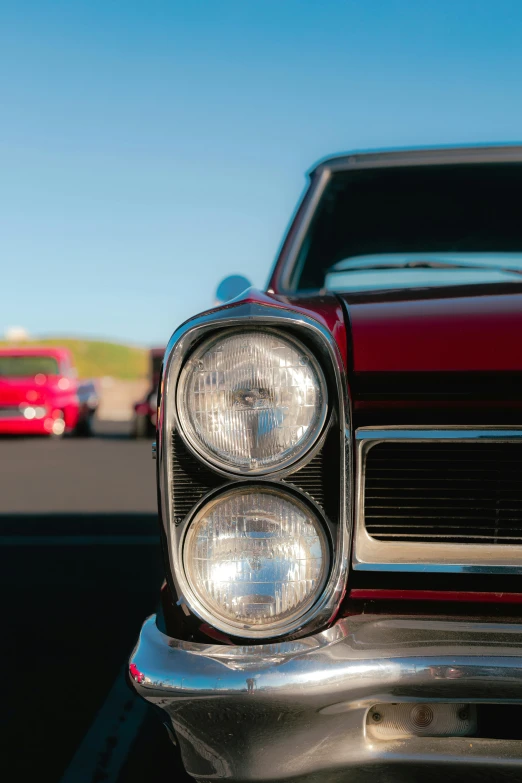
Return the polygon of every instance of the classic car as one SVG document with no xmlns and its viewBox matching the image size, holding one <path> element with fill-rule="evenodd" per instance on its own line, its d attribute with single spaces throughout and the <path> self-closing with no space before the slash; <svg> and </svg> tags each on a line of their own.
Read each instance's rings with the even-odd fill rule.
<svg viewBox="0 0 522 783">
<path fill-rule="evenodd" d="M 132 431 L 133 436 L 137 438 L 153 437 L 156 430 L 158 388 L 162 362 L 165 348 L 151 348 L 149 354 L 149 385 L 146 394 L 143 399 L 134 404 L 134 415 Z"/>
<path fill-rule="evenodd" d="M 320 782 L 420 780 L 521 780 L 522 765 L 522 146 L 346 154 L 321 161 L 310 173 L 308 186 L 283 243 L 265 292 L 250 289 L 235 300 L 199 315 L 180 326 L 167 345 L 161 382 L 156 454 L 161 538 L 167 564 L 159 611 L 145 621 L 130 661 L 130 680 L 137 693 L 158 709 L 179 747 L 186 770 L 196 780 Z"/>
<path fill-rule="evenodd" d="M 95 384 L 91 381 L 79 381 L 69 349 L 54 347 L 1 347 L 0 352 L 0 435 L 45 435 L 59 437 L 67 433 L 78 435 L 89 435 L 98 403 L 98 396 Z"/>
</svg>

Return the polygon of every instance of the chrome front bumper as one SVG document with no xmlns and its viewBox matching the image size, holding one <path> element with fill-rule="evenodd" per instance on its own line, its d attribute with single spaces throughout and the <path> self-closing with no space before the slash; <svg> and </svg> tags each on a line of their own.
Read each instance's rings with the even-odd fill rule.
<svg viewBox="0 0 522 783">
<path fill-rule="evenodd" d="M 187 771 L 199 781 L 209 780 L 332 783 L 344 781 L 417 780 L 439 779 L 454 767 L 459 779 L 470 779 L 472 773 L 516 780 L 522 778 L 522 742 L 470 738 L 415 738 L 385 742 L 372 740 L 366 734 L 366 716 L 371 705 L 383 702 L 522 702 L 522 625 L 376 616 L 367 615 L 342 619 L 330 629 L 308 638 L 290 642 L 243 646 L 206 645 L 184 642 L 167 637 L 157 629 L 155 616 L 147 619 L 130 662 L 135 691 L 164 712 L 178 738 Z"/>
</svg>

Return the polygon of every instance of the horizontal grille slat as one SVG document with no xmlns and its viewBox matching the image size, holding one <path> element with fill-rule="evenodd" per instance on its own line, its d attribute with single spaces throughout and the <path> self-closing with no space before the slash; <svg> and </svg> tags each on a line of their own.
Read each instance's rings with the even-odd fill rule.
<svg viewBox="0 0 522 783">
<path fill-rule="evenodd" d="M 297 471 L 285 479 L 285 483 L 289 483 L 298 487 L 312 497 L 320 506 L 324 507 L 325 503 L 325 475 L 324 454 L 321 449 L 310 461 Z"/>
<path fill-rule="evenodd" d="M 172 437 L 172 484 L 173 488 L 172 507 L 175 524 L 179 524 L 184 519 L 207 492 L 225 481 L 210 471 L 197 459 L 189 452 L 178 432 L 174 431 Z"/>
<path fill-rule="evenodd" d="M 389 541 L 453 543 L 522 544 L 522 443 L 512 442 L 404 442 L 388 442 L 375 444 L 366 454 L 364 481 L 364 506 L 365 524 L 368 534 L 378 540 Z"/>
</svg>

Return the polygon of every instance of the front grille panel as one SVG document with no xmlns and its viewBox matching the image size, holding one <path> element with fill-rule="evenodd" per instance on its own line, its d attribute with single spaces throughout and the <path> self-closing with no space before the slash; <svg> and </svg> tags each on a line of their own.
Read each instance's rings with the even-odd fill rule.
<svg viewBox="0 0 522 783">
<path fill-rule="evenodd" d="M 20 406 L 18 405 L 0 405 L 0 419 L 13 418 L 18 418 L 22 416 L 22 414 L 20 410 Z"/>
<path fill-rule="evenodd" d="M 504 442 L 414 442 L 386 442 L 373 445 L 366 454 L 364 496 L 365 527 L 369 535 L 379 541 L 475 544 L 522 544 L 522 443 Z"/>
<path fill-rule="evenodd" d="M 174 522 L 178 526 L 207 492 L 213 489 L 227 484 L 232 480 L 221 476 L 199 461 L 187 448 L 177 430 L 172 433 L 172 507 Z M 333 478 L 337 478 L 332 468 L 339 461 L 326 463 L 326 456 L 331 448 L 331 442 L 335 438 L 332 430 L 327 437 L 326 442 L 310 461 L 298 470 L 286 477 L 283 482 L 294 486 L 307 494 L 334 519 L 338 501 L 335 493 L 328 488 Z"/>
<path fill-rule="evenodd" d="M 318 504 L 324 508 L 325 504 L 325 476 L 324 455 L 323 451 L 319 451 L 307 464 L 293 474 L 284 479 L 285 483 L 293 484 L 313 498 Z"/>
<path fill-rule="evenodd" d="M 216 474 L 209 470 L 190 453 L 178 432 L 174 431 L 172 435 L 172 485 L 173 493 L 172 502 L 174 524 L 179 525 L 206 493 L 212 489 L 224 483 L 223 479 Z"/>
</svg>

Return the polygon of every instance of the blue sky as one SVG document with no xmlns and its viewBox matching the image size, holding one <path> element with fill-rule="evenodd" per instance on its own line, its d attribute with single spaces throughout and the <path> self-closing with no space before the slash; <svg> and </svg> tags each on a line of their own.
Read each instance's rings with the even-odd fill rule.
<svg viewBox="0 0 522 783">
<path fill-rule="evenodd" d="M 146 345 L 165 342 L 179 322 L 211 305 L 217 284 L 227 273 L 244 273 L 259 287 L 264 286 L 282 234 L 305 183 L 304 173 L 317 158 L 336 151 L 397 146 L 522 140 L 522 3 L 516 2 L 369 0 L 167 0 L 113 0 L 0 2 L 0 251 L 2 262 L 0 335 L 8 326 L 21 325 L 36 335 L 53 334 L 107 337 Z"/>
</svg>

